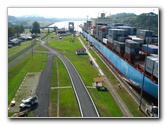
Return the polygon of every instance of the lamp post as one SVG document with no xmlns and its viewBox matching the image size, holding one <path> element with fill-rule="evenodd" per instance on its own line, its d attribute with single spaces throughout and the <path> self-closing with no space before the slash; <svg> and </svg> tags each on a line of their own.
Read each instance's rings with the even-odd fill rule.
<svg viewBox="0 0 166 125">
<path fill-rule="evenodd" d="M 146 51 L 145 62 L 144 67 L 143 76 L 142 83 L 140 97 L 139 108 L 141 111 L 142 101 L 143 91 L 145 76 L 146 65 L 148 53 L 148 47 L 150 34 L 150 30 L 151 20 L 151 16 L 154 16 L 154 13 L 152 12 L 149 13 L 147 13 L 148 18 L 149 16 L 149 21 L 148 34 L 148 39 Z"/>
</svg>

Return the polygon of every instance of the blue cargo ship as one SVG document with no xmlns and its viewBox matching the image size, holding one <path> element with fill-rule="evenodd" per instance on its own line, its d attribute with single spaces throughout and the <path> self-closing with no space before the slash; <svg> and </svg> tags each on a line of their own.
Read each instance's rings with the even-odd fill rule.
<svg viewBox="0 0 166 125">
<path fill-rule="evenodd" d="M 86 40 L 88 40 L 103 56 L 119 71 L 120 71 L 121 74 L 130 81 L 130 83 L 140 88 L 142 87 L 143 76 L 144 75 L 129 63 L 125 61 L 125 60 L 115 53 L 104 44 L 99 40 L 97 40 L 93 35 L 87 34 L 89 33 L 82 28 L 82 33 Z M 144 78 L 144 82 L 143 91 L 144 91 L 152 96 L 157 99 L 158 99 L 158 83 L 153 82 L 152 80 L 145 76 Z"/>
</svg>

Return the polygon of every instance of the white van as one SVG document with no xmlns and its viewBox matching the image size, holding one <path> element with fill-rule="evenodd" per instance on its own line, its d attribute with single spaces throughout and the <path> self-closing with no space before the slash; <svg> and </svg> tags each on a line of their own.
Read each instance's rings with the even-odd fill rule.
<svg viewBox="0 0 166 125">
<path fill-rule="evenodd" d="M 20 103 L 20 108 L 26 108 L 30 107 L 35 104 L 38 104 L 38 99 L 36 95 L 34 96 L 28 97 L 27 99 L 23 99 L 21 105 Z"/>
</svg>

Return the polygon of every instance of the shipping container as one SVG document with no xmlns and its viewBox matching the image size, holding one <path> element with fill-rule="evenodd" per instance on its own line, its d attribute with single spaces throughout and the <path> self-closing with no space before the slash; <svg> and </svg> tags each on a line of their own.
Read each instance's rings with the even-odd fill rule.
<svg viewBox="0 0 166 125">
<path fill-rule="evenodd" d="M 146 43 L 158 43 L 158 37 L 146 37 L 145 42 Z"/>
<path fill-rule="evenodd" d="M 125 46 L 125 52 L 129 54 L 135 54 L 135 49 L 134 48 L 130 48 L 127 46 Z"/>
<path fill-rule="evenodd" d="M 158 78 L 158 69 L 154 69 L 153 71 L 153 75 L 157 78 Z"/>
<path fill-rule="evenodd" d="M 107 42 L 107 47 L 113 49 L 113 41 L 112 43 L 108 41 Z"/>
<path fill-rule="evenodd" d="M 128 39 L 132 40 L 132 38 L 128 37 L 126 37 L 118 36 L 117 40 L 120 42 L 125 42 L 127 38 Z"/>
<path fill-rule="evenodd" d="M 154 69 L 157 69 L 158 71 L 158 60 L 154 62 Z"/>
<path fill-rule="evenodd" d="M 103 43 L 107 44 L 108 39 L 104 38 L 103 39 Z"/>
<path fill-rule="evenodd" d="M 128 36 L 129 35 L 136 35 L 136 31 L 137 31 L 135 27 L 125 26 L 117 26 L 117 28 L 126 30 Z"/>
<path fill-rule="evenodd" d="M 130 48 L 137 49 L 135 48 L 139 48 L 139 43 L 136 42 L 132 40 L 128 39 L 126 39 L 126 46 Z"/>
<path fill-rule="evenodd" d="M 112 43 L 113 44 L 114 39 L 110 36 L 108 36 L 108 42 Z"/>
<path fill-rule="evenodd" d="M 120 42 L 116 41 L 116 43 L 117 49 L 116 47 L 117 52 L 119 52 L 121 54 L 125 52 L 125 43 Z M 114 40 L 114 42 L 115 42 L 115 41 Z"/>
<path fill-rule="evenodd" d="M 138 28 L 136 36 L 143 39 L 144 41 L 146 38 L 147 37 L 151 37 L 155 35 L 155 32 L 151 30 L 139 29 Z"/>
<path fill-rule="evenodd" d="M 115 35 L 123 36 L 127 36 L 127 31 L 123 29 L 109 29 L 108 31 L 108 35 L 112 36 Z"/>
<path fill-rule="evenodd" d="M 144 40 L 140 38 L 136 37 L 134 38 L 132 38 L 132 40 L 140 44 L 143 44 L 144 42 Z"/>
<path fill-rule="evenodd" d="M 108 44 L 109 44 L 111 48 L 111 45 L 113 45 L 109 42 L 107 42 L 107 46 L 105 46 L 97 40 L 95 39 L 91 36 L 88 37 L 90 37 L 90 41 L 92 42 L 94 47 L 106 57 L 109 61 L 113 65 L 128 79 L 132 81 L 133 84 L 140 88 L 141 88 L 142 84 L 141 84 L 142 82 L 143 74 L 123 59 L 117 55 L 108 48 Z M 151 95 L 155 98 L 158 99 L 159 89 L 158 84 L 157 84 L 146 76 L 145 75 L 144 84 L 144 91 Z M 127 54 L 125 53 L 124 57 L 127 58 L 132 61 L 132 58 L 136 56 L 135 54 L 131 55 L 132 54 Z M 84 30 L 83 33 L 83 34 L 88 35 Z"/>
<path fill-rule="evenodd" d="M 158 55 L 156 54 L 150 54 L 150 56 L 152 56 L 156 58 L 158 58 Z"/>
<path fill-rule="evenodd" d="M 118 37 L 118 39 L 116 39 L 120 42 L 125 42 L 125 37 L 120 37 L 122 36 Z"/>
<path fill-rule="evenodd" d="M 142 50 L 146 52 L 148 51 L 148 54 L 150 52 L 150 53 L 155 53 L 156 54 L 158 53 L 158 46 L 150 44 L 148 46 L 147 44 L 144 44 L 142 45 Z M 148 47 L 148 48 L 147 47 Z M 147 50 L 148 49 L 148 50 Z"/>
<path fill-rule="evenodd" d="M 146 61 L 146 71 L 150 73 L 151 75 L 153 72 L 155 60 L 156 61 L 159 59 L 152 56 L 147 56 Z"/>
</svg>

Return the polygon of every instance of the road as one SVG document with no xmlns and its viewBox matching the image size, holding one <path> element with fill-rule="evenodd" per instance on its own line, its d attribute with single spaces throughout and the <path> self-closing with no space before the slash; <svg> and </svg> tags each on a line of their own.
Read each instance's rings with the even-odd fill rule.
<svg viewBox="0 0 166 125">
<path fill-rule="evenodd" d="M 36 110 L 34 110 L 34 117 L 49 117 L 49 108 L 48 110 L 49 106 L 50 90 L 51 77 L 52 73 L 52 66 L 53 58 L 54 54 L 50 53 L 49 52 L 47 59 L 46 67 L 42 73 L 40 78 L 39 83 L 37 87 L 36 94 L 38 97 L 39 104 Z"/>
<path fill-rule="evenodd" d="M 65 57 L 61 54 L 55 50 L 45 45 L 45 42 L 41 41 L 41 45 L 46 48 L 52 53 L 48 59 L 46 66 L 46 68 L 43 72 L 41 76 L 41 80 L 40 81 L 37 89 L 37 93 L 39 96 L 39 104 L 38 108 L 34 111 L 35 115 L 35 116 L 42 117 L 48 117 L 48 106 L 49 100 L 44 98 L 49 98 L 49 94 L 48 96 L 49 90 L 48 90 L 50 79 L 49 81 L 51 74 L 51 66 L 50 68 L 51 63 L 50 62 L 52 58 L 52 54 L 54 54 L 58 56 L 61 59 L 65 66 L 67 70 L 71 80 L 74 91 L 76 96 L 80 111 L 81 117 L 99 117 L 99 114 L 95 105 L 87 89 L 84 84 L 84 83 L 76 70 L 70 61 Z"/>
</svg>

